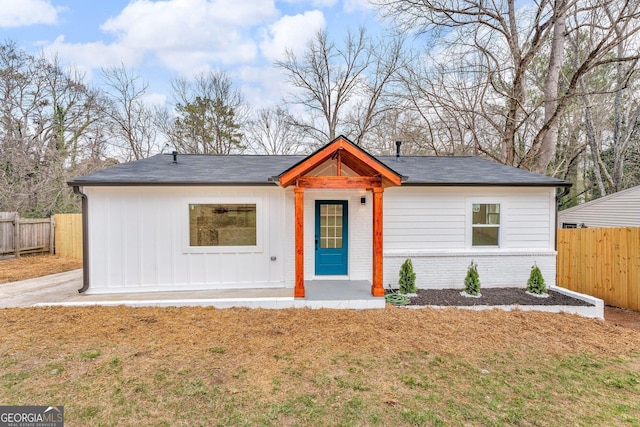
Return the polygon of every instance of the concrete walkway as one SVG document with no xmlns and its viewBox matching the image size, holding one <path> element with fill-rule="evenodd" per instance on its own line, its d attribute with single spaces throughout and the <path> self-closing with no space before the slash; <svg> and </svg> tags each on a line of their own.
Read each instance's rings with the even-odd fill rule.
<svg viewBox="0 0 640 427">
<path fill-rule="evenodd" d="M 70 271 L 22 281 L 0 284 L 0 308 L 21 307 L 29 307 L 39 303 L 45 302 L 56 303 L 60 302 L 71 301 L 79 297 L 78 289 L 82 288 L 82 269 L 78 269 Z"/>
</svg>

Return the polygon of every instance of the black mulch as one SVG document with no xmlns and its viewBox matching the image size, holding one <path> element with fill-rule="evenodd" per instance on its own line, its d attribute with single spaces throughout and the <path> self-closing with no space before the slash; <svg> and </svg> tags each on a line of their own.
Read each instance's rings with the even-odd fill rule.
<svg viewBox="0 0 640 427">
<path fill-rule="evenodd" d="M 417 290 L 418 297 L 411 297 L 410 305 L 429 306 L 427 305 L 442 306 L 464 306 L 487 305 L 554 305 L 577 306 L 588 306 L 593 305 L 582 300 L 576 299 L 554 291 L 549 291 L 549 298 L 539 298 L 527 294 L 525 288 L 487 288 L 481 290 L 481 297 L 477 298 L 465 297 L 460 294 L 461 289 L 445 289 L 437 290 L 431 289 L 427 290 L 421 289 Z"/>
</svg>

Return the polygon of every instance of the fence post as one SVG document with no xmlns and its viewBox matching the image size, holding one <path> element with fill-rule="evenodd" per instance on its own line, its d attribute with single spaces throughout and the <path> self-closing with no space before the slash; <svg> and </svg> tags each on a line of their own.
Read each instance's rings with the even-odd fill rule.
<svg viewBox="0 0 640 427">
<path fill-rule="evenodd" d="M 18 258 L 20 257 L 20 220 L 18 212 L 16 212 L 14 216 L 14 241 L 15 257 Z"/>
<path fill-rule="evenodd" d="M 50 215 L 50 223 L 49 244 L 49 252 L 52 256 L 55 252 L 55 222 L 54 215 Z"/>
</svg>

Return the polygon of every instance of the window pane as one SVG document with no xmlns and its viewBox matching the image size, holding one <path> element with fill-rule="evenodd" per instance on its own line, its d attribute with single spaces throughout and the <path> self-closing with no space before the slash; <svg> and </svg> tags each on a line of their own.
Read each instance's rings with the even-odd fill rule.
<svg viewBox="0 0 640 427">
<path fill-rule="evenodd" d="M 499 246 L 499 227 L 473 227 L 472 232 L 472 246 Z"/>
<path fill-rule="evenodd" d="M 340 204 L 320 204 L 320 248 L 326 249 L 342 248 L 342 222 L 343 206 Z"/>
<path fill-rule="evenodd" d="M 189 206 L 190 236 L 190 246 L 255 246 L 257 238 L 256 223 L 256 204 L 194 204 Z"/>
<path fill-rule="evenodd" d="M 472 204 L 472 224 L 493 224 L 495 225 L 500 224 L 500 204 Z"/>
</svg>

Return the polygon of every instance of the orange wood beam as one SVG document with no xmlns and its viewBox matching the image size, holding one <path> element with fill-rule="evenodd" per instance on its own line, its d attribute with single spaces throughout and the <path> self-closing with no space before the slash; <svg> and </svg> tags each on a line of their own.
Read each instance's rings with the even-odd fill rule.
<svg viewBox="0 0 640 427">
<path fill-rule="evenodd" d="M 316 153 L 307 158 L 299 164 L 285 173 L 280 178 L 280 186 L 286 187 L 294 183 L 297 178 L 318 166 L 330 157 L 340 146 L 337 147 L 333 144 L 329 144 Z M 336 140 L 337 142 L 341 140 Z"/>
<path fill-rule="evenodd" d="M 336 175 L 338 176 L 342 176 L 342 163 L 341 154 L 342 150 L 340 148 L 337 153 L 337 171 Z"/>
<path fill-rule="evenodd" d="M 374 170 L 395 185 L 401 185 L 401 177 L 386 167 L 376 160 L 372 158 L 365 153 L 361 150 L 345 141 L 345 150 L 351 155 Z"/>
<path fill-rule="evenodd" d="M 372 283 L 372 287 L 371 291 L 373 296 L 384 296 L 383 279 L 383 194 L 384 188 L 373 188 L 373 201 L 372 205 L 373 213 L 373 240 L 372 245 L 373 249 L 372 260 L 373 265 L 372 268 L 373 272 Z"/>
<path fill-rule="evenodd" d="M 295 280 L 294 297 L 299 298 L 305 297 L 304 278 L 304 188 L 294 188 L 295 204 Z"/>
<path fill-rule="evenodd" d="M 378 187 L 381 187 L 381 177 L 360 177 L 338 176 L 328 176 L 308 177 L 304 176 L 297 179 L 297 184 L 299 188 L 327 188 L 336 189 L 340 188 L 361 189 L 366 189 Z"/>
<path fill-rule="evenodd" d="M 279 182 L 282 187 L 287 187 L 295 183 L 296 179 L 304 175 L 328 159 L 338 151 L 340 158 L 338 163 L 343 163 L 351 169 L 364 171 L 364 169 L 370 169 L 371 173 L 360 173 L 360 175 L 381 175 L 387 185 L 401 185 L 401 177 L 343 137 L 340 137 L 335 140 L 324 147 L 281 175 Z"/>
</svg>

